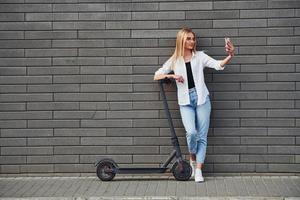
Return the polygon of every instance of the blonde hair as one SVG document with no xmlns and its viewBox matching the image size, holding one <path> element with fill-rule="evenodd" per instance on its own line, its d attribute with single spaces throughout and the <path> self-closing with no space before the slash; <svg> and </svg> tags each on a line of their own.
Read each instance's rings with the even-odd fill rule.
<svg viewBox="0 0 300 200">
<path fill-rule="evenodd" d="M 196 34 L 189 28 L 185 27 L 178 31 L 176 41 L 176 46 L 173 55 L 171 56 L 172 64 L 172 70 L 176 69 L 175 68 L 175 63 L 179 58 L 184 56 L 184 49 L 185 43 L 187 36 L 188 33 L 192 33 L 196 39 Z M 195 43 L 194 47 L 192 51 L 195 52 L 196 52 L 196 40 Z"/>
</svg>

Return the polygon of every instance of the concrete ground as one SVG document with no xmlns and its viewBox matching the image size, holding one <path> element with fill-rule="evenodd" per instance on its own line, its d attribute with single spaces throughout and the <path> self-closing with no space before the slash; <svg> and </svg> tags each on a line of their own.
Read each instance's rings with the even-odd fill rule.
<svg viewBox="0 0 300 200">
<path fill-rule="evenodd" d="M 263 200 L 275 199 L 273 200 L 293 200 L 300 199 L 300 176 L 243 176 L 226 176 L 206 177 L 205 183 L 196 183 L 192 180 L 184 182 L 177 181 L 170 175 L 136 176 L 126 175 L 117 175 L 111 182 L 103 182 L 95 176 L 71 177 L 0 177 L 0 199 L 14 200 L 18 199 L 43 200 L 47 199 L 52 200 L 98 200 L 127 199 L 133 200 L 137 199 L 162 200 L 224 200 L 235 200 L 239 199 L 248 200 L 254 199 Z"/>
</svg>

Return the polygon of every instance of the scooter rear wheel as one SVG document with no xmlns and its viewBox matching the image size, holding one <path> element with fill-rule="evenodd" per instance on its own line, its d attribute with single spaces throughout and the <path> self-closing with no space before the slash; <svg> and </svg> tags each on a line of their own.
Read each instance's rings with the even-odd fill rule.
<svg viewBox="0 0 300 200">
<path fill-rule="evenodd" d="M 190 165 L 187 161 L 182 160 L 182 161 L 174 163 L 173 168 L 172 166 L 172 170 L 173 176 L 174 176 L 176 180 L 182 181 L 186 181 L 190 178 L 192 173 L 192 169 Z"/>
<path fill-rule="evenodd" d="M 97 166 L 96 172 L 99 179 L 101 179 L 103 181 L 108 181 L 112 180 L 115 176 L 116 172 L 115 174 L 116 165 L 114 161 L 107 159 L 103 159 L 105 160 L 100 161 L 98 165 Z"/>
</svg>

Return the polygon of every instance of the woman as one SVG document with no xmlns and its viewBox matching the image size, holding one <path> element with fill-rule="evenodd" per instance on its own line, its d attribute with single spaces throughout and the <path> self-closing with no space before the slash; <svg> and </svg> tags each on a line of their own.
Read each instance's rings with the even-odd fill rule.
<svg viewBox="0 0 300 200">
<path fill-rule="evenodd" d="M 217 70 L 223 70 L 225 65 L 231 60 L 234 55 L 234 47 L 230 40 L 226 40 L 225 49 L 229 56 L 222 60 L 216 60 L 210 57 L 201 51 L 196 51 L 196 35 L 190 28 L 183 28 L 178 32 L 176 42 L 176 47 L 172 56 L 166 61 L 162 67 L 155 72 L 154 80 L 158 80 L 166 78 L 173 78 L 176 80 L 178 101 L 182 120 L 186 133 L 188 148 L 190 155 L 190 164 L 192 168 L 192 177 L 195 177 L 195 182 L 203 182 L 202 169 L 206 153 L 207 141 L 207 135 L 209 126 L 211 107 L 209 93 L 204 81 L 204 75 L 203 71 L 205 67 L 213 68 Z M 175 74 L 169 74 L 172 70 Z"/>
</svg>

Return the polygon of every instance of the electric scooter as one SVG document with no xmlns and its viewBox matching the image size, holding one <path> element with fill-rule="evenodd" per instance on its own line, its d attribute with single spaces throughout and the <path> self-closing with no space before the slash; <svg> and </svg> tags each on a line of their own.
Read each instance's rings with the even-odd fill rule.
<svg viewBox="0 0 300 200">
<path fill-rule="evenodd" d="M 192 171 L 190 164 L 185 160 L 183 159 L 178 139 L 176 135 L 168 105 L 163 85 L 166 84 L 170 84 L 173 80 L 165 78 L 159 81 L 160 89 L 164 105 L 164 109 L 167 116 L 171 134 L 171 141 L 173 146 L 173 150 L 170 154 L 166 161 L 160 167 L 154 168 L 120 168 L 115 161 L 109 158 L 105 158 L 95 162 L 96 169 L 96 173 L 99 179 L 103 181 L 109 181 L 113 179 L 116 174 L 137 174 L 160 173 L 164 173 L 168 171 L 172 172 L 172 173 L 176 180 L 183 181 L 187 181 L 191 177 Z M 176 159 L 170 168 L 168 167 L 174 158 Z"/>
</svg>

